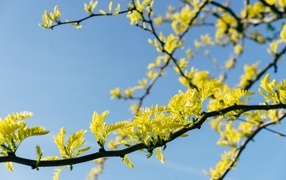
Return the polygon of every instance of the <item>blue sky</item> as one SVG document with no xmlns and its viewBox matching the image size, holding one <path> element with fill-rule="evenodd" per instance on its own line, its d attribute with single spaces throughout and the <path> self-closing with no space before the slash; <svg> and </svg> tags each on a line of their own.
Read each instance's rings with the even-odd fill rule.
<svg viewBox="0 0 286 180">
<path fill-rule="evenodd" d="M 107 121 L 112 122 L 131 118 L 131 114 L 128 110 L 130 103 L 110 99 L 109 90 L 118 87 L 127 88 L 136 84 L 139 79 L 145 77 L 146 67 L 158 54 L 147 42 L 149 34 L 131 25 L 124 15 L 117 17 L 105 17 L 95 18 L 83 23 L 83 29 L 77 30 L 71 26 L 64 26 L 58 27 L 53 30 L 44 30 L 37 25 L 41 22 L 41 17 L 44 10 L 52 10 L 55 4 L 59 4 L 63 17 L 70 19 L 84 17 L 83 3 L 88 1 L 33 1 L 29 0 L 25 1 L 0 1 L 0 52 L 0 98 L 0 117 L 4 117 L 9 113 L 27 110 L 33 112 L 34 116 L 28 121 L 28 125 L 42 125 L 51 131 L 47 136 L 26 139 L 20 147 L 16 155 L 31 158 L 35 157 L 35 146 L 40 145 L 44 151 L 44 155 L 58 155 L 57 149 L 53 142 L 53 136 L 64 126 L 69 134 L 80 129 L 89 129 L 89 125 L 93 111 L 101 112 L 105 110 L 111 111 Z M 207 125 L 201 129 L 190 132 L 188 138 L 179 139 L 169 144 L 164 153 L 167 160 L 164 165 L 154 158 L 146 159 L 145 155 L 139 152 L 133 153 L 130 157 L 135 166 L 135 170 L 131 170 L 123 164 L 119 158 L 112 158 L 107 161 L 106 168 L 99 180 L 122 179 L 165 179 L 169 180 L 190 179 L 204 180 L 208 178 L 201 172 L 215 165 L 224 149 L 216 146 L 217 134 L 211 131 Z M 282 138 L 278 138 L 273 134 L 264 131 L 255 138 L 255 143 L 251 143 L 242 156 L 236 170 L 230 173 L 226 179 L 232 180 L 245 179 L 281 179 L 285 177 L 286 141 Z M 153 90 L 151 96 L 146 99 L 146 105 L 167 103 L 169 98 L 181 88 L 174 73 L 170 71 L 166 77 L 160 80 Z M 1 164 L 0 169 L 0 177 L 7 180 L 24 179 L 37 179 L 48 180 L 52 178 L 53 168 L 42 168 L 38 171 L 33 170 L 29 167 L 14 164 L 15 172 L 11 173 Z M 74 166 L 74 171 L 64 171 L 61 176 L 61 180 L 70 179 L 84 179 L 95 163 L 90 162 Z M 245 61 L 262 60 L 261 67 L 267 60 L 265 54 L 257 53 L 249 53 L 239 65 L 237 69 L 229 75 L 236 80 L 230 83 L 237 84 L 238 74 L 243 71 L 241 66 Z M 92 146 L 90 152 L 96 152 L 98 147 L 91 133 L 86 133 L 86 144 Z M 212 65 L 207 66 L 202 62 L 194 60 L 192 65 L 201 68 L 213 69 Z M 277 79 L 286 78 L 280 67 L 280 74 L 276 75 Z M 225 50 L 221 57 L 230 55 Z M 285 125 L 275 129 L 285 130 Z M 107 5 L 100 1 L 98 5 Z M 280 65 L 285 67 L 285 60 Z M 249 49 L 254 48 L 250 44 Z M 196 30 L 194 34 L 200 33 Z"/>
</svg>

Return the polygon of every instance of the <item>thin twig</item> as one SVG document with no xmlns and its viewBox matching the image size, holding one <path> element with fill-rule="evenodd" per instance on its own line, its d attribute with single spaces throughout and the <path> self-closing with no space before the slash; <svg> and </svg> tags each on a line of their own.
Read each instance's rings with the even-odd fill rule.
<svg viewBox="0 0 286 180">
<path fill-rule="evenodd" d="M 284 46 L 284 48 L 277 54 L 275 56 L 271 63 L 268 64 L 263 70 L 259 72 L 257 76 L 252 80 L 250 80 L 248 85 L 243 89 L 248 90 L 255 84 L 253 83 L 257 82 L 270 68 L 274 67 L 274 72 L 276 73 L 278 68 L 277 63 L 281 56 L 286 53 L 286 46 Z"/>
<path fill-rule="evenodd" d="M 264 128 L 264 129 L 270 132 L 274 133 L 279 136 L 284 137 L 286 137 L 286 134 L 281 133 L 277 131 L 271 129 L 267 127 Z"/>
<path fill-rule="evenodd" d="M 55 22 L 57 23 L 53 25 L 49 28 L 52 29 L 53 29 L 53 28 L 61 25 L 70 24 L 75 24 L 79 25 L 82 22 L 91 18 L 101 16 L 115 16 L 115 14 L 113 13 L 107 13 L 105 14 L 92 14 L 86 17 L 76 20 L 63 22 L 61 21 Z M 121 11 L 116 14 L 116 15 L 119 14 L 125 14 L 131 11 L 132 11 L 132 9 L 128 9 L 128 10 Z"/>
</svg>

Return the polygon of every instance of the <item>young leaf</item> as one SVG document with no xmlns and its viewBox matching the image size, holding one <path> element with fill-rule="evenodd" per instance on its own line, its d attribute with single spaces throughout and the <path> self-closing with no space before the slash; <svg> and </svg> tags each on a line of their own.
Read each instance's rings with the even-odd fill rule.
<svg viewBox="0 0 286 180">
<path fill-rule="evenodd" d="M 117 15 L 120 11 L 120 5 L 119 3 L 115 9 L 115 13 L 114 11 L 113 15 Z"/>
<path fill-rule="evenodd" d="M 43 157 L 42 160 L 59 160 L 61 158 L 57 156 L 46 156 L 48 157 Z"/>
<path fill-rule="evenodd" d="M 5 117 L 6 120 L 11 119 L 9 120 L 17 121 L 27 119 L 31 117 L 32 117 L 33 114 L 31 112 L 27 111 L 23 111 L 19 113 L 11 114 L 7 115 L 6 119 Z"/>
<path fill-rule="evenodd" d="M 64 128 L 61 128 L 61 129 L 57 136 L 54 137 L 54 140 L 57 145 L 61 155 L 64 158 L 69 158 L 76 157 L 82 153 L 91 148 L 89 147 L 85 147 L 81 149 L 80 149 L 83 144 L 85 141 L 85 139 L 83 137 L 86 132 L 85 130 L 80 130 L 72 134 L 68 139 L 66 144 L 66 146 L 64 142 L 65 136 L 66 133 Z"/>
<path fill-rule="evenodd" d="M 54 170 L 53 176 L 53 180 L 59 180 L 59 176 L 62 171 L 63 171 L 64 167 L 60 168 L 58 168 Z"/>
<path fill-rule="evenodd" d="M 38 171 L 38 167 L 40 160 L 41 160 L 43 151 L 42 150 L 40 147 L 40 146 L 37 145 L 36 148 L 36 158 L 37 160 L 36 167 Z"/>
<path fill-rule="evenodd" d="M 21 142 L 26 138 L 31 136 L 44 135 L 50 132 L 48 131 L 46 131 L 44 127 L 39 126 L 35 126 L 30 128 L 28 127 L 24 127 L 19 129 L 18 132 L 18 136 L 17 140 L 20 142 Z"/>
<path fill-rule="evenodd" d="M 66 148 L 68 152 L 72 151 L 74 149 L 78 149 L 84 142 L 85 141 L 83 137 L 86 132 L 85 130 L 80 130 L 76 132 L 71 135 L 68 139 L 66 144 Z"/>
<path fill-rule="evenodd" d="M 124 158 L 123 156 L 122 160 L 125 164 L 126 165 L 131 169 L 134 169 L 134 166 L 126 154 L 125 156 L 124 154 Z"/>
<path fill-rule="evenodd" d="M 165 163 L 165 158 L 163 154 L 162 153 L 161 147 L 159 147 L 155 149 L 156 153 L 156 158 L 162 162 L 160 163 Z"/>
<path fill-rule="evenodd" d="M 13 162 L 5 162 L 5 165 L 8 170 L 13 171 L 14 171 L 14 169 L 12 163 Z"/>
<path fill-rule="evenodd" d="M 54 140 L 60 152 L 61 156 L 65 158 L 69 156 L 68 155 L 65 148 L 64 144 L 64 140 L 66 132 L 64 128 L 61 128 L 59 133 L 54 137 Z"/>
<path fill-rule="evenodd" d="M 48 131 L 46 131 L 44 127 L 38 126 L 31 127 L 26 127 L 26 123 L 22 120 L 24 120 L 31 117 L 32 113 L 26 111 L 18 113 L 12 114 L 7 115 L 7 117 L 3 119 L 0 119 L 0 130 L 1 128 L 0 135 L 0 144 L 2 144 L 1 149 L 8 154 L 11 153 L 15 153 L 22 141 L 28 137 L 33 136 L 39 135 L 43 135 L 48 133 Z"/>
<path fill-rule="evenodd" d="M 109 12 L 111 12 L 113 7 L 113 3 L 114 2 L 110 1 L 109 6 L 108 10 L 109 8 Z"/>
<path fill-rule="evenodd" d="M 60 18 L 61 14 L 60 10 L 59 9 L 57 4 L 54 8 L 54 14 L 53 12 L 54 16 L 56 22 L 57 21 L 58 22 Z"/>
<path fill-rule="evenodd" d="M 90 123 L 90 127 L 91 131 L 94 135 L 99 145 L 102 147 L 104 146 L 105 139 L 106 137 L 105 132 L 105 128 L 106 130 L 107 125 L 104 121 L 109 112 L 107 111 L 105 111 L 100 115 L 96 112 L 95 111 L 92 117 L 92 122 Z"/>
<path fill-rule="evenodd" d="M 117 129 L 119 129 L 125 126 L 126 124 L 127 126 L 127 122 L 117 122 L 114 124 L 108 125 L 105 131 L 106 138 L 111 132 L 112 132 L 116 130 Z"/>
<path fill-rule="evenodd" d="M 89 4 L 84 3 L 84 8 L 86 12 L 90 15 L 92 15 L 94 8 L 97 6 L 98 2 L 99 1 L 95 1 L 95 2 L 92 0 L 89 2 Z"/>
<path fill-rule="evenodd" d="M 106 12 L 104 10 L 100 9 L 99 12 L 100 14 L 105 15 L 106 15 Z"/>
<path fill-rule="evenodd" d="M 92 147 L 88 146 L 83 148 L 82 148 L 76 151 L 75 156 L 76 157 L 83 153 L 87 151 Z"/>
<path fill-rule="evenodd" d="M 80 148 L 83 144 L 85 141 L 84 137 L 83 137 L 86 132 L 86 130 L 79 130 L 71 135 L 68 140 L 66 144 L 66 148 L 65 148 L 68 153 L 69 157 L 75 157 L 88 150 L 91 147 L 87 147 L 80 149 Z"/>
</svg>

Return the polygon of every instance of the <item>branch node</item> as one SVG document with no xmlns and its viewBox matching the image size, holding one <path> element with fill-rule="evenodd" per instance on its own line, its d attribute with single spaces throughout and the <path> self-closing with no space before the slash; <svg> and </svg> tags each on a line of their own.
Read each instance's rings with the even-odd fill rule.
<svg viewBox="0 0 286 180">
<path fill-rule="evenodd" d="M 102 153 L 107 151 L 102 147 L 100 148 L 99 149 L 99 153 Z"/>
<path fill-rule="evenodd" d="M 39 161 L 35 161 L 35 162 L 31 164 L 31 169 L 36 169 L 38 172 L 39 168 Z"/>
</svg>

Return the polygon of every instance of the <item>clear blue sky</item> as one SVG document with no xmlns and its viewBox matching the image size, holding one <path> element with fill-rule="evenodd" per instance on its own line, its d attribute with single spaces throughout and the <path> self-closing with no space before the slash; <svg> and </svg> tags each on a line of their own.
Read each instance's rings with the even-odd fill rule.
<svg viewBox="0 0 286 180">
<path fill-rule="evenodd" d="M 35 146 L 40 145 L 44 151 L 44 155 L 58 155 L 58 151 L 53 142 L 53 136 L 64 126 L 69 134 L 80 129 L 88 129 L 92 114 L 94 110 L 101 112 L 109 109 L 108 123 L 131 118 L 131 114 L 128 110 L 130 102 L 115 101 L 110 99 L 109 90 L 118 87 L 127 88 L 136 84 L 138 80 L 145 76 L 146 67 L 157 55 L 155 50 L 147 44 L 149 34 L 135 27 L 131 26 L 125 16 L 95 18 L 83 23 L 83 29 L 79 30 L 67 25 L 58 27 L 53 30 L 43 30 L 38 25 L 44 10 L 52 10 L 55 4 L 59 4 L 64 18 L 72 19 L 86 16 L 83 7 L 83 3 L 88 1 L 33 1 L 29 0 L 25 1 L 0 1 L 0 74 L 0 109 L 0 117 L 4 117 L 9 113 L 27 110 L 33 112 L 34 116 L 28 121 L 29 125 L 42 125 L 52 132 L 45 136 L 27 139 L 20 147 L 16 155 L 35 159 Z M 208 178 L 202 173 L 203 169 L 207 170 L 215 165 L 224 149 L 216 146 L 217 134 L 211 131 L 207 125 L 201 129 L 190 132 L 188 138 L 179 139 L 169 144 L 164 153 L 167 160 L 164 165 L 154 158 L 146 159 L 145 155 L 139 152 L 129 155 L 135 166 L 135 170 L 131 170 L 123 164 L 119 158 L 112 158 L 107 161 L 106 168 L 99 180 L 122 179 L 135 179 L 139 180 L 152 179 L 181 180 L 190 179 L 203 180 Z M 258 179 L 262 180 L 275 179 L 279 180 L 286 177 L 285 167 L 286 163 L 286 140 L 264 131 L 246 148 L 235 171 L 230 172 L 226 179 L 232 180 L 249 179 Z M 177 92 L 180 86 L 174 73 L 170 71 L 167 77 L 160 80 L 153 90 L 151 96 L 146 99 L 146 105 L 167 103 L 169 98 Z M 11 173 L 1 163 L 0 170 L 0 179 L 10 180 L 23 179 L 35 179 L 48 180 L 52 178 L 53 168 L 42 168 L 38 171 L 33 170 L 29 167 L 15 164 L 15 172 Z M 95 163 L 90 162 L 74 166 L 73 172 L 65 171 L 61 174 L 61 180 L 74 179 L 84 179 Z M 260 60 L 267 62 L 266 56 L 256 52 L 248 54 L 239 65 L 247 61 Z M 86 144 L 92 146 L 90 153 L 96 152 L 98 147 L 91 133 L 86 133 L 87 140 Z M 238 65 L 238 69 L 229 75 L 236 80 L 232 84 L 237 84 L 238 74 L 242 71 L 242 67 Z M 213 69 L 199 61 L 194 61 L 192 65 L 202 68 Z M 280 79 L 285 77 L 280 67 L 280 75 L 275 76 Z M 278 128 L 285 131 L 285 124 Z M 100 1 L 99 5 L 105 5 L 104 1 Z M 285 66 L 285 61 L 280 64 Z"/>
</svg>

